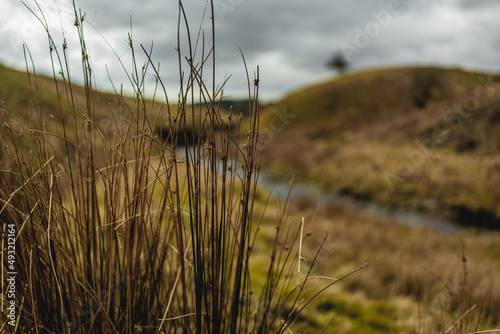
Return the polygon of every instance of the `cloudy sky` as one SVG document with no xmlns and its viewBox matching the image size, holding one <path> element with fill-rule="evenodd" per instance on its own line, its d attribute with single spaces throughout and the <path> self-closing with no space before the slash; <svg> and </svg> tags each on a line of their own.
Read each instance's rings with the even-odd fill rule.
<svg viewBox="0 0 500 334">
<path fill-rule="evenodd" d="M 261 95 L 265 100 L 277 99 L 288 91 L 335 75 L 324 65 L 334 53 L 341 52 L 349 59 L 352 69 L 411 64 L 435 64 L 475 70 L 500 71 L 500 0 L 491 0 L 216 0 L 215 5 L 217 80 L 221 84 L 226 76 L 231 75 L 224 94 L 234 98 L 244 96 L 246 89 L 246 75 L 239 49 L 244 53 L 251 75 L 256 66 L 260 65 Z M 86 13 L 86 27 L 85 36 L 92 61 L 98 88 L 109 90 L 111 85 L 106 72 L 106 67 L 115 85 L 129 87 L 126 73 L 131 71 L 131 52 L 127 39 L 131 30 L 139 67 L 146 61 L 140 45 L 150 48 L 153 42 L 153 61 L 160 64 L 160 74 L 173 98 L 178 93 L 179 75 L 176 47 L 177 35 L 178 0 L 76 0 L 76 4 Z M 0 0 L 0 62 L 15 68 L 24 69 L 23 42 L 27 45 L 33 57 L 37 72 L 50 74 L 51 68 L 47 38 L 42 26 L 20 0 Z M 78 78 L 80 52 L 74 23 L 74 14 L 70 0 L 37 0 L 48 22 L 51 33 L 60 51 L 63 32 L 68 42 L 69 54 L 73 62 L 72 76 Z M 206 0 L 183 0 L 194 41 L 199 31 L 205 33 L 206 45 L 211 45 L 210 14 L 203 15 L 206 5 Z M 24 0 L 36 13 L 36 3 L 32 0 Z M 151 87 L 155 81 L 151 73 L 146 80 Z"/>
</svg>

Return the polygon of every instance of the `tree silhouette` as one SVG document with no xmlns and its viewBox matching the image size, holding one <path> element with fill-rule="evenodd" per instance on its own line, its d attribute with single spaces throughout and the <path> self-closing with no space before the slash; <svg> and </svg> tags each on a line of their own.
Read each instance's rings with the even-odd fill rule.
<svg viewBox="0 0 500 334">
<path fill-rule="evenodd" d="M 338 52 L 333 55 L 333 56 L 330 60 L 326 65 L 330 68 L 334 69 L 335 70 L 340 74 L 346 72 L 348 67 L 349 67 L 349 63 L 346 59 L 342 53 Z"/>
</svg>

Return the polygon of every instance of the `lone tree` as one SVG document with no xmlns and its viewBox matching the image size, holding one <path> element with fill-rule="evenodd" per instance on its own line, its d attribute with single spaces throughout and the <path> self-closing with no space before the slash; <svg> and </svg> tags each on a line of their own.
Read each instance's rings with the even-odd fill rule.
<svg viewBox="0 0 500 334">
<path fill-rule="evenodd" d="M 349 63 L 346 59 L 342 53 L 338 52 L 333 55 L 333 56 L 330 60 L 326 65 L 330 68 L 335 70 L 340 74 L 346 72 L 349 65 Z"/>
</svg>

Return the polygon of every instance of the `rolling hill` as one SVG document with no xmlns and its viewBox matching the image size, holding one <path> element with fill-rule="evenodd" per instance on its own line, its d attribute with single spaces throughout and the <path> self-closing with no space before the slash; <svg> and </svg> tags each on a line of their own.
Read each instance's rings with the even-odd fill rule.
<svg viewBox="0 0 500 334">
<path fill-rule="evenodd" d="M 313 180 L 331 191 L 389 205 L 422 210 L 449 217 L 467 225 L 500 228 L 500 155 L 500 129 L 499 76 L 462 70 L 430 67 L 406 67 L 373 70 L 352 73 L 333 80 L 320 83 L 292 92 L 264 110 L 261 119 L 263 139 L 263 163 L 269 167 L 272 175 L 295 174 L 305 180 Z"/>
<path fill-rule="evenodd" d="M 36 125 L 43 123 L 47 132 L 63 137 L 62 124 L 64 122 L 73 126 L 68 127 L 69 132 L 77 127 L 73 123 L 81 124 L 89 123 L 92 118 L 92 124 L 103 136 L 108 138 L 116 132 L 116 128 L 121 118 L 142 117 L 141 115 L 132 115 L 131 110 L 142 110 L 142 114 L 147 113 L 150 118 L 156 120 L 151 125 L 155 130 L 156 134 L 166 140 L 172 140 L 169 136 L 170 130 L 168 123 L 167 104 L 160 98 L 146 100 L 146 105 L 134 109 L 134 105 L 142 102 L 122 94 L 115 94 L 93 90 L 93 96 L 92 107 L 88 108 L 86 98 L 85 87 L 78 84 L 70 83 L 59 74 L 56 81 L 48 76 L 31 74 L 6 67 L 0 64 L 0 116 L 5 120 L 14 119 L 28 126 L 32 122 Z M 177 137 L 178 144 L 182 145 L 197 132 L 189 130 L 199 126 L 195 120 L 193 123 L 192 112 L 197 115 L 205 107 L 195 104 L 186 115 L 187 125 L 187 138 Z M 234 114 L 238 114 L 248 108 L 248 102 L 223 100 L 221 104 L 221 112 L 225 115 L 232 109 Z M 169 107 L 172 117 L 176 120 L 178 113 L 178 105 L 172 102 Z M 86 110 L 92 110 L 93 116 L 88 115 Z M 52 143 L 61 142 L 53 137 Z M 66 135 L 71 139 L 72 133 L 67 133 Z M 225 124 L 220 126 L 228 127 L 227 119 Z"/>
</svg>

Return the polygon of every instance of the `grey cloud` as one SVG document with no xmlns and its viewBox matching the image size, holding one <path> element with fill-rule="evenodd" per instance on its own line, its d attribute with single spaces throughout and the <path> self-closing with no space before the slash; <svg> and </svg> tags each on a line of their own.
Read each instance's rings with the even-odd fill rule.
<svg viewBox="0 0 500 334">
<path fill-rule="evenodd" d="M 495 0 L 478 0 L 474 1 L 466 0 L 459 0 L 458 3 L 459 6 L 465 9 L 491 9 L 492 7 L 496 7 L 500 6 L 499 2 Z"/>
<path fill-rule="evenodd" d="M 239 48 L 243 50 L 250 70 L 260 63 L 263 90 L 261 95 L 274 98 L 287 91 L 326 77 L 332 74 L 324 65 L 331 55 L 344 43 L 353 45 L 358 29 L 362 30 L 375 19 L 373 13 L 387 10 L 390 1 L 400 1 L 402 12 L 392 16 L 389 24 L 381 28 L 379 33 L 370 37 L 370 43 L 352 56 L 352 68 L 397 64 L 435 63 L 443 65 L 466 66 L 472 69 L 499 70 L 500 28 L 497 18 L 500 13 L 500 2 L 484 0 L 475 1 L 455 0 L 444 1 L 421 0 L 316 0 L 312 1 L 294 0 L 216 0 L 217 12 L 215 16 L 217 57 L 219 68 L 217 75 L 222 80 L 227 73 L 234 75 L 228 86 L 228 94 L 237 95 L 246 90 L 246 80 Z M 177 35 L 178 1 L 169 0 L 165 1 L 147 0 L 124 0 L 120 2 L 96 0 L 81 0 L 77 2 L 87 14 L 87 19 L 115 48 L 125 62 L 129 54 L 127 47 L 127 34 L 130 29 L 130 15 L 132 15 L 132 27 L 135 47 L 139 52 L 139 43 L 149 47 L 154 40 L 153 61 L 161 63 L 162 71 L 172 88 L 178 84 L 176 47 Z M 91 51 L 98 53 L 94 58 L 94 65 L 102 69 L 105 61 L 113 75 L 120 79 L 125 78 L 122 70 L 99 36 L 93 36 L 90 30 L 87 34 Z M 190 23 L 192 38 L 197 36 L 206 0 L 184 0 L 184 6 Z M 32 50 L 40 59 L 47 56 L 47 47 L 37 39 L 29 39 Z M 207 14 L 201 27 L 205 34 L 207 46 L 211 44 L 210 20 Z M 16 15 L 30 16 L 15 0 L 7 0 L 9 6 L 16 9 Z M 15 65 L 18 59 L 0 51 L 0 60 Z M 64 20 L 71 22 L 71 13 L 63 10 Z M 4 34 L 0 38 L 1 45 L 9 43 Z M 6 29 L 0 21 L 0 32 Z M 145 56 L 140 56 L 141 62 L 146 60 Z"/>
</svg>

